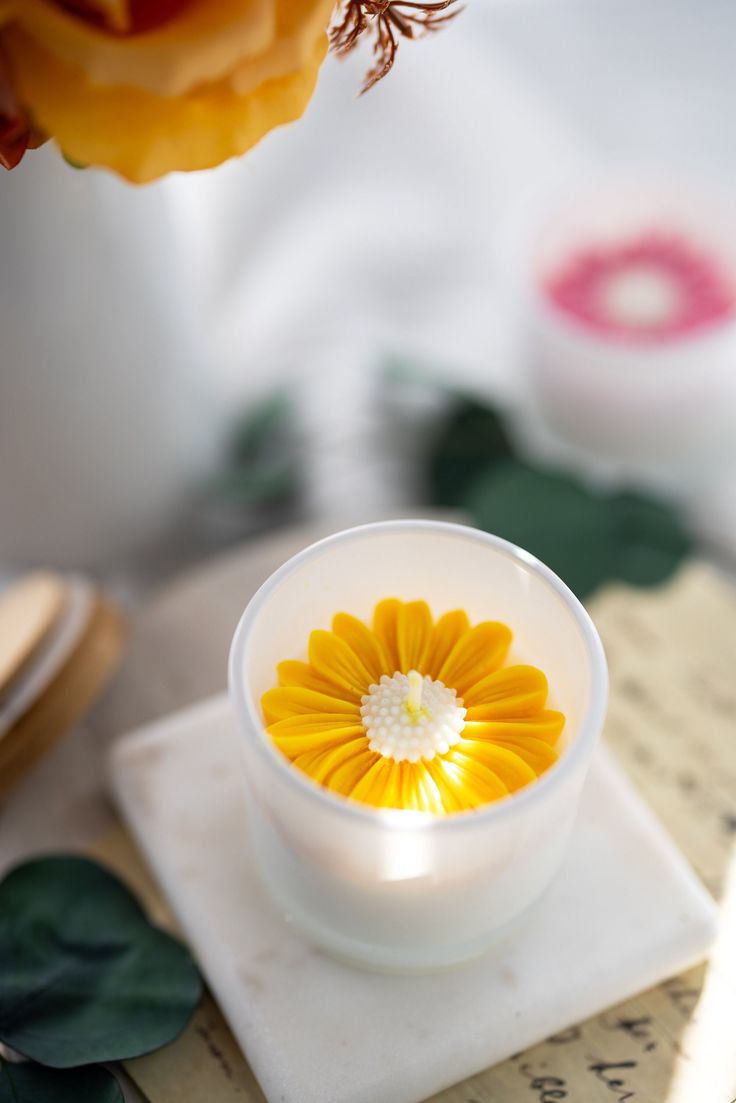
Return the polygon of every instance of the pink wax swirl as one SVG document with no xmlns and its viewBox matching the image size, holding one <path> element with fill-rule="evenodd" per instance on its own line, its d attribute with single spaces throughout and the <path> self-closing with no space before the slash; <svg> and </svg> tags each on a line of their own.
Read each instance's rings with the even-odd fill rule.
<svg viewBox="0 0 736 1103">
<path fill-rule="evenodd" d="M 693 245 L 677 234 L 651 231 L 620 243 L 583 248 L 569 256 L 544 284 L 544 292 L 553 305 L 585 328 L 617 340 L 657 342 L 688 336 L 729 319 L 736 311 L 734 287 L 716 257 Z"/>
</svg>

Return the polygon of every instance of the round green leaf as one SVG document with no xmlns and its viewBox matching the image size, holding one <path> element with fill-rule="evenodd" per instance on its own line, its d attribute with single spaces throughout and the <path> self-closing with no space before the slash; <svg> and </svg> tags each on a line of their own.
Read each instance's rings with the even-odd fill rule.
<svg viewBox="0 0 736 1103">
<path fill-rule="evenodd" d="M 501 415 L 491 408 L 471 400 L 463 400 L 456 406 L 435 442 L 428 460 L 429 501 L 435 506 L 456 506 L 462 502 L 469 486 L 478 475 L 492 465 L 510 458 L 513 453 L 512 445 Z"/>
<path fill-rule="evenodd" d="M 667 578 L 680 561 L 691 551 L 691 542 L 671 508 L 665 504 L 631 493 L 618 495 L 610 500 L 615 511 L 619 544 L 617 567 L 617 577 L 634 585 L 655 585 Z"/>
<path fill-rule="evenodd" d="M 117 878 L 96 863 L 80 857 L 48 857 L 26 863 L 12 870 L 0 885 L 0 1040 L 25 1056 L 55 1069 L 137 1057 L 171 1042 L 184 1028 L 201 996 L 201 980 L 189 952 L 180 942 L 150 924 L 135 898 Z"/>
<path fill-rule="evenodd" d="M 0 1103 L 124 1103 L 123 1093 L 116 1079 L 103 1068 L 94 1066 L 68 1070 L 48 1069 L 32 1063 L 17 1064 L 0 1061 Z"/>
<path fill-rule="evenodd" d="M 690 549 L 690 543 L 673 512 L 665 506 L 636 495 L 624 494 L 612 496 L 592 491 L 576 481 L 558 474 L 537 470 L 514 460 L 507 460 L 487 469 L 471 484 L 465 503 L 477 525 L 525 548 L 551 567 L 581 599 L 587 596 L 605 581 L 616 579 L 636 585 L 654 585 L 667 579 Z"/>
</svg>

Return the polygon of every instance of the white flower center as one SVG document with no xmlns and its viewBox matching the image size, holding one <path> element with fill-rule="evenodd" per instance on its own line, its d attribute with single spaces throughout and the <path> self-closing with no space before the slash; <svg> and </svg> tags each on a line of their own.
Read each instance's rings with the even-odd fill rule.
<svg viewBox="0 0 736 1103">
<path fill-rule="evenodd" d="M 407 761 L 414 763 L 422 759 L 430 761 L 438 754 L 444 754 L 460 740 L 465 721 L 466 711 L 454 690 L 427 676 L 423 678 L 417 671 L 411 670 L 408 675 L 396 672 L 392 677 L 383 674 L 379 684 L 370 685 L 368 694 L 362 697 L 361 714 L 370 749 L 398 762 Z"/>
</svg>

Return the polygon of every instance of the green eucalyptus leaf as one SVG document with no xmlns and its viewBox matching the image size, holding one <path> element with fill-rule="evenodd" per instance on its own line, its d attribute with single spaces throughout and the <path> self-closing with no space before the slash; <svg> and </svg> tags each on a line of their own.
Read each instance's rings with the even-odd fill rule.
<svg viewBox="0 0 736 1103">
<path fill-rule="evenodd" d="M 121 1088 L 114 1076 L 102 1067 L 92 1066 L 68 1070 L 50 1069 L 31 1063 L 18 1064 L 0 1061 L 0 1103 L 125 1103 Z"/>
<path fill-rule="evenodd" d="M 280 465 L 275 464 L 252 471 L 240 469 L 226 472 L 210 484 L 210 490 L 223 501 L 230 501 L 248 506 L 254 506 L 268 504 L 286 500 L 295 495 L 299 488 L 299 476 L 294 466 L 288 461 Z"/>
<path fill-rule="evenodd" d="M 626 492 L 611 498 L 616 513 L 619 548 L 617 577 L 634 585 L 647 586 L 656 584 L 667 578 L 677 566 L 692 550 L 692 541 L 679 523 L 677 516 L 668 505 Z"/>
<path fill-rule="evenodd" d="M 505 461 L 513 456 L 513 448 L 500 413 L 472 400 L 463 400 L 455 409 L 445 424 L 430 453 L 428 472 L 430 502 L 437 506 L 456 506 L 462 503 L 469 486 L 479 474 L 497 463 Z"/>
<path fill-rule="evenodd" d="M 183 1030 L 201 996 L 201 980 L 189 952 L 180 942 L 150 924 L 135 898 L 119 880 L 101 866 L 81 857 L 48 857 L 27 862 L 11 871 L 0 885 L 0 1040 L 25 1056 L 56 1069 L 135 1057 L 153 1051 L 173 1040 Z"/>
<path fill-rule="evenodd" d="M 264 453 L 269 454 L 275 441 L 293 429 L 294 410 L 291 398 L 287 392 L 279 391 L 269 395 L 253 407 L 246 410 L 235 426 L 230 445 L 230 452 L 233 463 L 237 465 L 245 465 L 258 461 Z"/>
<path fill-rule="evenodd" d="M 690 550 L 690 542 L 673 512 L 665 506 L 634 494 L 608 495 L 592 491 L 575 480 L 559 474 L 538 470 L 514 460 L 507 460 L 486 469 L 471 485 L 464 502 L 478 526 L 524 547 L 552 568 L 581 599 L 587 596 L 605 581 L 616 579 L 636 585 L 654 585 L 667 579 Z"/>
<path fill-rule="evenodd" d="M 295 500 L 300 492 L 302 480 L 299 463 L 292 396 L 284 392 L 276 392 L 248 409 L 238 420 L 232 432 L 223 467 L 207 484 L 206 490 L 216 503 L 252 511 L 286 506 Z"/>
</svg>

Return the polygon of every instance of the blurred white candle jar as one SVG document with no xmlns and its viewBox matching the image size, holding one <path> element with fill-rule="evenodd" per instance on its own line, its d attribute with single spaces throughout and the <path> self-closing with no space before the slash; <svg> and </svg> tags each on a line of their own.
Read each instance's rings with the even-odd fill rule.
<svg viewBox="0 0 736 1103">
<path fill-rule="evenodd" d="M 508 931 L 551 881 L 564 855 L 591 756 L 603 724 L 607 696 L 607 670 L 600 639 L 584 608 L 556 575 L 529 554 L 499 538 L 462 526 L 426 521 L 393 521 L 347 530 L 308 548 L 283 565 L 259 590 L 246 609 L 235 634 L 230 657 L 230 691 L 242 741 L 251 845 L 261 876 L 283 913 L 318 944 L 340 957 L 383 969 L 412 970 L 448 965 L 477 955 Z M 277 750 L 266 731 L 259 700 L 275 683 L 275 666 L 284 659 L 304 657 L 311 630 L 327 627 L 340 609 L 368 621 L 376 604 L 386 597 L 427 601 L 435 616 L 462 607 L 472 622 L 500 620 L 514 631 L 509 663 L 530 663 L 544 670 L 550 685 L 549 705 L 567 716 L 558 761 L 535 781 L 514 794 L 471 811 L 440 815 L 373 807 L 335 794 L 313 781 Z"/>
<path fill-rule="evenodd" d="M 530 219 L 522 280 L 522 325 L 526 338 L 526 356 L 537 406 L 553 429 L 565 439 L 601 457 L 631 463 L 675 464 L 725 447 L 736 426 L 736 207 L 711 189 L 673 181 L 615 175 L 566 191 L 563 197 Z"/>
<path fill-rule="evenodd" d="M 178 200 L 180 183 L 174 177 L 138 190 L 99 170 L 74 171 L 50 148 L 25 159 L 16 171 L 4 176 L 0 223 L 4 259 L 0 272 L 0 330 L 3 339 L 0 372 L 0 563 L 87 567 L 115 567 L 174 529 L 191 493 L 210 473 L 217 453 L 218 418 L 200 365 L 204 360 L 203 335 L 192 284 L 196 268 L 190 221 Z"/>
</svg>

